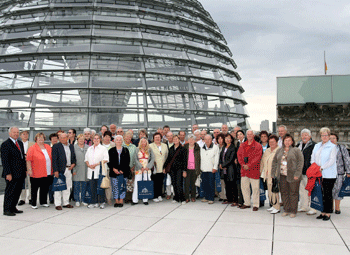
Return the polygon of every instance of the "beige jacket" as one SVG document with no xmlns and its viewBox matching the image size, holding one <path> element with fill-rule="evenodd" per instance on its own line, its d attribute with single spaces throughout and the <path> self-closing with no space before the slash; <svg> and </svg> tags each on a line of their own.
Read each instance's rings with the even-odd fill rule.
<svg viewBox="0 0 350 255">
<path fill-rule="evenodd" d="M 164 164 L 168 156 L 168 149 L 166 144 L 162 143 L 161 144 L 161 153 L 158 147 L 155 143 L 152 143 L 149 145 L 153 152 L 155 157 L 154 165 L 155 169 L 153 172 L 154 173 L 162 173 L 163 171 Z"/>
<path fill-rule="evenodd" d="M 270 179 L 271 177 L 272 163 L 277 150 L 280 148 L 278 147 L 271 151 L 271 148 L 268 148 L 263 154 L 260 164 L 260 173 L 261 173 L 260 177 L 264 179 L 264 182 L 267 178 Z"/>
</svg>

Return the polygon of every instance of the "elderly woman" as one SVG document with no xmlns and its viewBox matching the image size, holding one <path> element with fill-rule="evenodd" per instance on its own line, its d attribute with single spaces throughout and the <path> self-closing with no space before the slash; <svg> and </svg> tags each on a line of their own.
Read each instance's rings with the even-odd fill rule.
<svg viewBox="0 0 350 255">
<path fill-rule="evenodd" d="M 311 157 L 311 164 L 316 163 L 320 168 L 322 175 L 322 182 L 323 208 L 323 212 L 316 218 L 326 221 L 330 220 L 330 215 L 333 211 L 333 199 L 332 192 L 337 175 L 337 166 L 336 162 L 337 154 L 337 146 L 330 141 L 330 129 L 326 127 L 322 127 L 320 131 L 321 139 L 322 141 L 316 144 L 313 150 Z"/>
<path fill-rule="evenodd" d="M 91 138 L 91 129 L 89 128 L 85 128 L 83 131 L 84 136 L 85 140 L 84 142 L 89 146 L 90 146 L 94 143 L 93 142 Z"/>
<path fill-rule="evenodd" d="M 110 170 L 109 175 L 111 178 L 113 197 L 115 201 L 114 207 L 123 207 L 123 201 L 126 195 L 126 186 L 127 178 L 130 174 L 130 157 L 129 150 L 122 146 L 123 142 L 123 138 L 121 135 L 117 135 L 115 138 L 116 147 L 111 148 L 108 152 L 109 156 L 109 161 L 108 166 Z"/>
<path fill-rule="evenodd" d="M 73 177 L 72 177 L 74 189 L 74 198 L 76 202 L 76 206 L 79 207 L 82 202 L 84 203 L 86 191 L 87 179 L 87 167 L 85 163 L 85 156 L 89 146 L 85 144 L 85 139 L 83 134 L 79 134 L 77 137 L 77 142 L 78 143 L 74 144 L 74 149 L 76 157 L 76 164 L 74 168 L 73 169 Z"/>
<path fill-rule="evenodd" d="M 164 164 L 164 173 L 169 173 L 171 177 L 171 181 L 174 189 L 173 203 L 179 202 L 185 204 L 185 200 L 183 190 L 183 177 L 187 174 L 184 174 L 185 167 L 185 150 L 180 143 L 179 137 L 176 134 L 173 138 L 174 145 L 170 148 L 166 162 Z"/>
<path fill-rule="evenodd" d="M 341 188 L 345 179 L 345 175 L 350 178 L 350 162 L 349 153 L 345 146 L 343 145 L 338 144 L 339 136 L 331 132 L 330 138 L 331 142 L 337 146 L 337 156 L 336 160 L 337 168 L 337 175 L 335 183 L 333 188 L 332 195 L 333 193 L 333 198 L 335 201 L 335 211 L 336 215 L 341 213 L 340 208 L 340 202 L 343 198 L 338 196 Z"/>
<path fill-rule="evenodd" d="M 235 164 L 235 160 L 237 156 L 233 142 L 233 138 L 230 134 L 226 134 L 225 137 L 224 147 L 222 149 L 220 153 L 219 164 L 220 171 L 225 183 L 225 187 L 227 199 L 227 201 L 224 201 L 223 204 L 231 204 L 234 206 L 238 206 L 238 192 L 236 183 L 238 178 Z"/>
<path fill-rule="evenodd" d="M 107 130 L 108 131 L 105 131 L 103 135 L 102 146 L 104 146 L 108 151 L 112 148 L 115 147 L 115 143 L 111 141 L 113 137 L 111 132 Z M 111 202 L 112 194 L 112 188 L 110 187 L 106 189 L 105 190 L 105 194 L 107 201 L 108 204 L 111 205 L 112 205 L 112 200 Z M 109 176 L 109 171 L 110 171 L 106 163 L 105 166 L 105 167 L 107 171 L 107 176 Z"/>
<path fill-rule="evenodd" d="M 268 142 L 270 146 L 264 153 L 261 160 L 260 167 L 261 178 L 267 183 L 268 195 L 269 201 L 272 206 L 268 209 L 267 209 L 271 214 L 275 214 L 280 212 L 279 196 L 279 194 L 273 193 L 272 190 L 272 178 L 271 174 L 272 168 L 272 163 L 275 155 L 278 149 L 279 149 L 278 144 L 278 137 L 275 135 L 271 135 Z"/>
<path fill-rule="evenodd" d="M 302 172 L 304 160 L 303 156 L 301 152 L 298 148 L 294 147 L 295 144 L 294 139 L 290 134 L 285 134 L 283 142 L 283 147 L 278 150 L 273 158 L 271 174 L 272 177 L 276 177 L 279 181 L 280 187 L 280 191 L 283 203 L 284 208 L 284 212 L 281 216 L 286 216 L 290 214 L 290 218 L 295 218 L 297 213 L 298 205 L 299 191 L 300 181 L 302 177 Z"/>
<path fill-rule="evenodd" d="M 153 152 L 150 148 L 149 146 L 148 139 L 144 137 L 140 140 L 138 148 L 136 148 L 135 155 L 135 173 L 134 188 L 132 198 L 132 205 L 134 205 L 138 203 L 138 187 L 137 182 L 142 180 L 142 178 L 145 180 L 150 180 L 151 176 L 151 170 L 154 165 L 154 163 L 155 157 Z M 148 206 L 148 199 L 143 199 L 143 203 Z"/>
<path fill-rule="evenodd" d="M 125 200 L 127 204 L 127 202 L 132 201 L 133 186 L 135 159 L 135 152 L 137 147 L 133 144 L 132 145 L 133 132 L 129 131 L 127 131 L 124 135 L 124 141 L 122 146 L 128 149 L 129 150 L 130 158 L 130 164 L 129 164 L 131 171 L 129 176 L 125 176 L 128 178 L 127 183 L 127 191 Z"/>
<path fill-rule="evenodd" d="M 96 208 L 100 206 L 100 210 L 105 208 L 105 192 L 98 187 L 99 183 L 98 183 L 100 175 L 106 175 L 107 173 L 101 169 L 105 168 L 102 165 L 110 161 L 109 160 L 108 152 L 106 148 L 100 144 L 101 138 L 97 133 L 93 138 L 93 144 L 87 151 L 85 155 L 85 162 L 88 168 L 87 177 L 90 185 L 91 191 L 91 202 L 88 206 L 88 208 Z"/>
<path fill-rule="evenodd" d="M 201 164 L 200 151 L 200 147 L 196 141 L 195 142 L 195 137 L 193 134 L 189 134 L 187 138 L 188 143 L 184 145 L 185 153 L 185 166 L 183 177 L 184 175 L 185 189 L 185 196 L 186 202 L 189 202 L 189 194 L 191 190 L 191 201 L 194 202 L 196 201 L 196 188 L 195 184 L 197 177 L 201 174 L 201 170 L 200 168 Z M 198 131 L 196 129 L 195 133 Z"/>
<path fill-rule="evenodd" d="M 227 202 L 226 191 L 225 183 L 224 178 L 223 171 L 221 171 L 220 167 L 218 167 L 218 171 L 215 173 L 215 177 L 216 179 L 218 174 L 220 176 L 221 188 L 222 186 L 221 193 L 220 191 L 218 195 L 219 197 L 219 201 L 224 201 L 225 204 Z M 216 140 L 217 140 L 217 144 L 219 147 L 219 154 L 221 153 L 222 149 L 226 146 L 225 141 L 225 135 L 221 133 L 219 135 L 218 133 Z"/>
<path fill-rule="evenodd" d="M 312 152 L 316 143 L 312 141 L 311 136 L 311 131 L 307 129 L 303 129 L 301 132 L 301 140 L 296 147 L 300 149 L 302 153 L 304 158 L 304 162 L 302 174 L 302 179 L 300 183 L 299 194 L 299 198 L 300 202 L 298 212 L 307 212 L 307 215 L 311 215 L 316 214 L 316 211 L 310 208 L 309 205 L 309 201 L 308 190 L 305 189 L 308 179 L 306 175 L 307 168 L 308 169 L 311 165 L 311 158 Z"/>
<path fill-rule="evenodd" d="M 36 143 L 28 149 L 26 160 L 28 175 L 30 176 L 31 188 L 32 208 L 37 210 L 37 197 L 38 189 L 40 189 L 39 198 L 41 206 L 45 207 L 49 207 L 47 201 L 47 197 L 49 190 L 49 186 L 51 185 L 53 178 L 52 163 L 51 165 L 52 159 L 51 153 L 52 151 L 50 146 L 44 143 L 46 136 L 42 133 L 37 133 L 34 139 Z"/>
<path fill-rule="evenodd" d="M 140 131 L 139 129 L 139 138 L 135 140 L 134 144 L 137 148 L 138 147 L 139 141 L 143 138 L 147 138 L 149 143 L 151 143 L 149 139 L 148 140 L 148 135 L 146 130 L 145 129 L 141 129 Z"/>
<path fill-rule="evenodd" d="M 154 183 L 154 197 L 153 201 L 156 202 L 160 202 L 163 200 L 162 197 L 162 191 L 164 175 L 163 172 L 164 168 L 164 164 L 168 156 L 168 149 L 166 144 L 162 143 L 161 142 L 162 136 L 160 133 L 156 133 L 152 136 L 154 141 L 150 146 L 155 156 L 154 171 L 152 176 Z"/>
</svg>

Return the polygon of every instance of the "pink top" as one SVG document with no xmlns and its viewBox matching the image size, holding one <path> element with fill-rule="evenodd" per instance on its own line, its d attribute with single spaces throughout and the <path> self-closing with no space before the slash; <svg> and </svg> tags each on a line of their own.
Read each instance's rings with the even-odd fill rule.
<svg viewBox="0 0 350 255">
<path fill-rule="evenodd" d="M 195 160 L 194 153 L 194 149 L 189 149 L 188 161 L 187 168 L 187 169 L 194 170 L 195 168 Z"/>
</svg>

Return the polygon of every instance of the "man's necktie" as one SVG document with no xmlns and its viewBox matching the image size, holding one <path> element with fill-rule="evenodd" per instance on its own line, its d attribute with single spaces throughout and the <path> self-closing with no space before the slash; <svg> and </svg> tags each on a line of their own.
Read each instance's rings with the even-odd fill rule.
<svg viewBox="0 0 350 255">
<path fill-rule="evenodd" d="M 20 152 L 21 152 L 20 146 L 19 145 L 17 141 L 16 140 L 16 145 Z"/>
</svg>

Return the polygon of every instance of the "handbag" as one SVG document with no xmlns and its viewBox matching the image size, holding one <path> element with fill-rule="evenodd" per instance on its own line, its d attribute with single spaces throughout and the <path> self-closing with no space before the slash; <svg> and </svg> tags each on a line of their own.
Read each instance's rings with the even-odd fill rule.
<svg viewBox="0 0 350 255">
<path fill-rule="evenodd" d="M 279 193 L 279 185 L 277 177 L 273 177 L 275 178 L 272 178 L 272 192 L 275 193 Z"/>
<path fill-rule="evenodd" d="M 177 150 L 170 162 L 165 169 L 165 173 L 170 173 L 171 166 L 172 166 L 175 160 L 177 155 L 178 155 L 181 150 L 181 148 L 177 149 Z"/>
<path fill-rule="evenodd" d="M 63 174 L 59 174 L 59 177 L 57 178 L 55 177 L 53 181 L 52 188 L 53 193 L 55 191 L 60 191 L 67 190 L 66 179 L 66 178 Z"/>
<path fill-rule="evenodd" d="M 215 181 L 216 191 L 220 193 L 222 191 L 221 180 L 219 171 L 218 170 L 215 174 Z"/>
<path fill-rule="evenodd" d="M 111 182 L 109 177 L 107 176 L 103 177 L 103 178 L 101 182 L 101 188 L 104 189 L 109 189 L 111 186 Z"/>
<path fill-rule="evenodd" d="M 196 187 L 200 187 L 201 185 L 202 180 L 201 179 L 201 175 L 198 175 L 197 180 L 196 178 L 195 185 Z"/>
<path fill-rule="evenodd" d="M 138 188 L 138 199 L 150 199 L 154 198 L 154 184 L 152 180 L 149 180 L 148 173 L 146 173 L 147 177 L 147 180 L 144 180 L 144 173 L 142 173 L 142 180 L 137 182 Z"/>
<path fill-rule="evenodd" d="M 346 177 L 345 180 L 344 180 L 338 196 L 339 197 L 350 196 L 350 178 L 348 177 Z"/>
<path fill-rule="evenodd" d="M 260 201 L 265 201 L 266 199 L 265 189 L 264 185 L 264 181 L 260 178 Z"/>
<path fill-rule="evenodd" d="M 91 187 L 89 182 L 87 182 L 86 186 L 85 195 L 83 201 L 84 202 L 88 204 L 92 203 L 91 202 L 92 197 L 91 194 Z"/>
<path fill-rule="evenodd" d="M 323 201 L 322 190 L 321 179 L 319 178 L 317 178 L 315 182 L 315 185 L 311 193 L 311 203 L 310 207 L 314 209 L 322 212 L 323 210 Z"/>
</svg>

